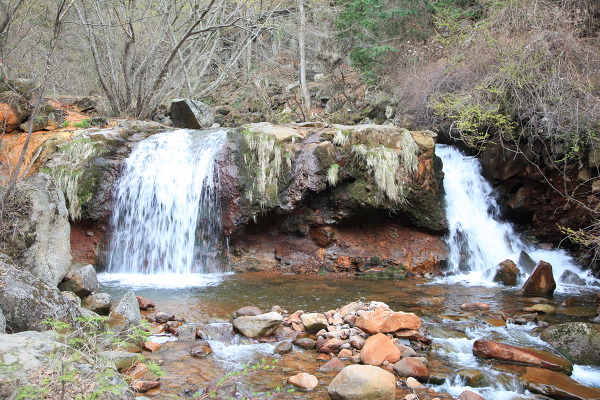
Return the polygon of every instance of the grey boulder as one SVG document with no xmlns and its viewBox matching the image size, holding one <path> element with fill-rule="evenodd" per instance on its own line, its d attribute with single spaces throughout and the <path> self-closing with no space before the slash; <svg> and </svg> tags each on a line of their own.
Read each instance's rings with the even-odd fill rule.
<svg viewBox="0 0 600 400">
<path fill-rule="evenodd" d="M 178 128 L 197 129 L 208 128 L 212 126 L 214 122 L 214 117 L 210 108 L 205 104 L 199 101 L 190 99 L 175 99 L 171 104 L 171 116 L 173 124 Z"/>
<path fill-rule="evenodd" d="M 244 336 L 252 338 L 257 338 L 274 334 L 277 329 L 281 326 L 282 320 L 282 316 L 276 312 L 272 312 L 254 316 L 244 316 L 236 318 L 232 322 L 234 331 Z"/>
</svg>

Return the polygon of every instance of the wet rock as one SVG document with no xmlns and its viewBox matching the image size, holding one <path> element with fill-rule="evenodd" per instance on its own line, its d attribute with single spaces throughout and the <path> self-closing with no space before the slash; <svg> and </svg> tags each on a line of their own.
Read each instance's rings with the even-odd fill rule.
<svg viewBox="0 0 600 400">
<path fill-rule="evenodd" d="M 556 308 L 550 305 L 546 304 L 535 304 L 535 305 L 528 307 L 523 308 L 523 311 L 530 312 L 534 312 L 544 314 L 552 315 L 556 313 Z"/>
<path fill-rule="evenodd" d="M 254 316 L 245 316 L 234 319 L 232 323 L 234 332 L 238 333 L 246 337 L 255 338 L 272 335 L 281 326 L 282 320 L 281 314 L 274 312 Z"/>
<path fill-rule="evenodd" d="M 143 347 L 144 350 L 149 351 L 153 353 L 157 351 L 161 348 L 161 345 L 158 343 L 149 341 L 145 341 L 147 342 L 144 342 Z"/>
<path fill-rule="evenodd" d="M 109 313 L 109 324 L 115 328 L 123 330 L 135 326 L 140 326 L 142 318 L 136 296 L 133 292 L 127 292 L 114 310 Z"/>
<path fill-rule="evenodd" d="M 415 314 L 411 313 L 395 312 L 383 309 L 377 309 L 377 310 L 366 312 L 355 321 L 355 326 L 367 333 L 371 334 L 380 333 L 390 333 L 405 329 L 418 330 L 421 326 L 421 321 Z"/>
<path fill-rule="evenodd" d="M 600 365 L 600 325 L 580 322 L 573 322 L 556 325 L 548 328 L 542 332 L 541 338 L 552 346 L 573 363 L 591 365 Z"/>
<path fill-rule="evenodd" d="M 141 362 L 139 362 L 127 370 L 126 370 L 124 374 L 126 379 L 131 382 L 131 381 L 142 380 L 145 374 L 149 372 L 148 368 L 146 364 Z"/>
<path fill-rule="evenodd" d="M 90 264 L 85 265 L 79 264 L 73 264 L 62 281 L 58 286 L 61 291 L 69 291 L 74 293 L 81 298 L 85 297 L 98 290 L 98 282 L 95 268 Z"/>
<path fill-rule="evenodd" d="M 158 381 L 135 381 L 131 386 L 133 390 L 134 390 L 139 393 L 145 393 L 153 389 L 156 389 L 160 387 L 160 382 Z"/>
<path fill-rule="evenodd" d="M 100 357 L 105 359 L 111 362 L 115 367 L 119 371 L 125 371 L 129 369 L 140 359 L 140 354 L 130 352 L 115 350 L 110 351 L 103 351 L 98 353 Z"/>
<path fill-rule="evenodd" d="M 586 283 L 587 282 L 578 275 L 572 271 L 568 270 L 565 270 L 561 276 L 560 275 L 559 281 L 566 284 L 579 285 L 585 285 Z"/>
<path fill-rule="evenodd" d="M 395 363 L 393 367 L 394 371 L 398 376 L 403 377 L 413 377 L 418 380 L 425 383 L 428 379 L 430 374 L 429 370 L 425 364 L 421 361 L 416 358 L 412 357 L 407 357 L 409 358 L 404 358 Z"/>
<path fill-rule="evenodd" d="M 379 333 L 372 336 L 367 339 L 361 352 L 361 363 L 377 366 L 383 364 L 385 360 L 390 363 L 396 363 L 400 358 L 400 351 L 388 337 L 381 333 Z"/>
<path fill-rule="evenodd" d="M 158 312 L 154 314 L 154 320 L 158 323 L 166 323 L 170 321 L 174 321 L 176 320 L 175 315 L 169 313 L 163 312 Z"/>
<path fill-rule="evenodd" d="M 190 349 L 190 355 L 195 358 L 205 358 L 209 356 L 213 351 L 208 341 L 200 340 Z"/>
<path fill-rule="evenodd" d="M 94 293 L 82 299 L 82 306 L 100 315 L 109 315 L 111 306 L 111 298 L 109 294 L 105 293 Z"/>
<path fill-rule="evenodd" d="M 337 371 L 342 370 L 345 366 L 344 362 L 339 359 L 340 358 L 334 357 L 321 366 L 318 370 L 322 372 L 333 371 Z"/>
<path fill-rule="evenodd" d="M 528 348 L 523 348 L 500 343 L 488 340 L 479 339 L 474 342 L 473 347 L 473 354 L 478 357 L 532 365 L 551 370 L 553 370 L 568 374 L 572 374 L 573 366 L 568 360 L 545 351 L 540 351 Z"/>
<path fill-rule="evenodd" d="M 205 104 L 200 101 L 189 99 L 177 99 L 172 101 L 171 106 L 171 117 L 174 125 L 179 128 L 196 129 L 210 128 L 214 122 L 214 117 L 210 108 Z"/>
<path fill-rule="evenodd" d="M 263 312 L 260 308 L 253 306 L 246 306 L 237 310 L 234 314 L 235 317 L 248 316 L 256 316 L 262 314 L 263 314 Z"/>
<path fill-rule="evenodd" d="M 484 303 L 474 302 L 476 303 L 466 303 L 461 305 L 459 309 L 466 311 L 486 311 L 490 309 L 490 306 Z"/>
<path fill-rule="evenodd" d="M 318 386 L 318 379 L 313 375 L 301 372 L 287 379 L 288 383 L 302 390 L 311 390 Z"/>
<path fill-rule="evenodd" d="M 484 398 L 478 394 L 469 390 L 465 390 L 459 395 L 458 400 L 485 400 L 485 398 Z"/>
<path fill-rule="evenodd" d="M 482 370 L 468 369 L 462 369 L 458 371 L 457 370 L 456 374 L 463 379 L 468 386 L 473 387 L 485 387 L 490 385 L 490 381 L 486 374 Z"/>
<path fill-rule="evenodd" d="M 417 355 L 416 351 L 412 348 L 403 344 L 398 341 L 394 343 L 399 350 L 402 358 L 407 357 L 417 357 Z"/>
<path fill-rule="evenodd" d="M 147 310 L 156 306 L 155 303 L 148 299 L 144 297 L 140 296 L 136 296 L 140 310 Z"/>
<path fill-rule="evenodd" d="M 494 282 L 498 282 L 503 284 L 507 286 L 513 286 L 517 284 L 518 270 L 516 264 L 512 260 L 508 259 L 498 264 L 496 273 L 493 279 Z"/>
<path fill-rule="evenodd" d="M 377 367 L 368 365 L 351 365 L 345 367 L 332 381 L 328 387 L 328 393 L 332 400 L 394 400 L 396 395 L 396 381 L 394 375 L 389 372 Z"/>
<path fill-rule="evenodd" d="M 325 342 L 322 346 L 318 347 L 318 352 L 328 354 L 334 353 L 337 354 L 345 343 L 345 341 L 341 339 L 335 338 L 325 341 Z"/>
<path fill-rule="evenodd" d="M 277 343 L 277 344 L 274 349 L 274 353 L 279 354 L 286 354 L 291 352 L 292 350 L 292 346 L 291 342 L 284 341 Z"/>
<path fill-rule="evenodd" d="M 526 273 L 527 273 L 531 274 L 534 270 L 536 266 L 536 262 L 532 259 L 528 253 L 524 251 L 521 251 L 517 264 L 520 270 Z"/>
<path fill-rule="evenodd" d="M 302 338 L 294 341 L 294 344 L 299 347 L 303 349 L 314 349 L 316 346 L 316 341 L 312 339 L 308 338 Z"/>
<path fill-rule="evenodd" d="M 326 317 L 322 314 L 318 313 L 307 313 L 300 316 L 300 317 L 306 331 L 309 332 L 317 332 L 322 329 L 327 329 L 328 325 Z"/>
<path fill-rule="evenodd" d="M 525 295 L 536 296 L 542 296 L 551 297 L 556 287 L 556 283 L 553 276 L 552 269 L 552 265 L 541 260 L 529 278 L 528 278 L 523 287 L 523 292 Z"/>
<path fill-rule="evenodd" d="M 35 276 L 27 270 L 7 259 L 0 258 L 0 304 L 6 323 L 6 330 L 13 333 L 31 330 L 43 331 L 50 328 L 42 322 L 49 318 L 73 324 L 82 314 L 74 303 L 61 295 L 54 287 L 48 285 L 41 279 Z"/>
<path fill-rule="evenodd" d="M 574 400 L 595 399 L 600 398 L 600 389 L 583 386 L 571 378 L 565 375 L 560 373 L 539 368 L 527 367 L 525 373 L 519 378 L 523 381 L 524 387 L 532 392 L 544 395 L 554 399 Z"/>
</svg>

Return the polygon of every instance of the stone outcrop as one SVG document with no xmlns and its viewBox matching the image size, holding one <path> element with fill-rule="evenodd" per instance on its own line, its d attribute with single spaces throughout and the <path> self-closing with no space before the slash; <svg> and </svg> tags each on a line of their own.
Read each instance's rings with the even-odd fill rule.
<svg viewBox="0 0 600 400">
<path fill-rule="evenodd" d="M 378 367 L 367 365 L 351 365 L 344 368 L 332 381 L 328 387 L 328 393 L 331 399 L 336 400 L 394 400 L 396 397 L 396 381 L 393 374 Z"/>
<path fill-rule="evenodd" d="M 74 303 L 62 295 L 55 288 L 17 264 L 13 264 L 6 260 L 0 259 L 0 304 L 6 320 L 7 332 L 20 332 L 30 330 L 44 331 L 50 328 L 42 322 L 48 318 L 74 324 L 77 317 L 81 317 L 81 313 Z"/>
<path fill-rule="evenodd" d="M 563 358 L 546 351 L 541 351 L 533 349 L 517 347 L 488 340 L 479 339 L 474 342 L 473 347 L 473 354 L 478 357 L 516 363 L 528 364 L 550 370 L 558 371 L 569 375 L 572 373 L 573 367 L 569 361 Z"/>
<path fill-rule="evenodd" d="M 542 333 L 541 338 L 547 342 L 573 363 L 592 365 L 600 365 L 600 325 L 580 322 L 573 322 L 555 325 L 546 329 Z"/>
<path fill-rule="evenodd" d="M 274 312 L 254 316 L 244 316 L 236 318 L 232 321 L 234 331 L 244 336 L 252 338 L 257 338 L 274 334 L 277 329 L 281 326 L 282 318 L 281 314 Z"/>
<path fill-rule="evenodd" d="M 210 128 L 214 122 L 214 117 L 210 108 L 199 100 L 185 99 L 172 100 L 170 113 L 174 126 L 180 128 L 197 129 Z"/>
<path fill-rule="evenodd" d="M 525 295 L 538 296 L 551 296 L 556 288 L 556 283 L 553 276 L 552 265 L 544 261 L 540 261 L 531 275 L 524 284 L 523 288 L 523 292 Z"/>
</svg>

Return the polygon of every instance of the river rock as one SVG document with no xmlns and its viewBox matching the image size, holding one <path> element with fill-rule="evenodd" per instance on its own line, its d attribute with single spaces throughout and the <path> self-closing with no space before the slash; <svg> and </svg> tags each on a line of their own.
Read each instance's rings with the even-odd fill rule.
<svg viewBox="0 0 600 400">
<path fill-rule="evenodd" d="M 461 311 L 462 310 L 469 311 L 486 311 L 490 309 L 490 307 L 488 304 L 477 302 L 473 302 L 475 303 L 465 303 L 460 306 Z"/>
<path fill-rule="evenodd" d="M 523 251 L 522 250 L 517 261 L 517 265 L 520 270 L 524 272 L 529 274 L 533 272 L 536 266 L 536 263 L 527 252 Z"/>
<path fill-rule="evenodd" d="M 525 373 L 520 378 L 523 382 L 525 388 L 531 391 L 554 399 L 569 400 L 600 399 L 600 389 L 584 386 L 568 376 L 561 373 L 539 368 L 527 367 Z"/>
<path fill-rule="evenodd" d="M 366 312 L 355 321 L 355 326 L 367 333 L 371 334 L 382 333 L 391 333 L 403 329 L 418 330 L 421 326 L 421 320 L 413 313 L 395 312 L 383 309 L 377 309 L 377 310 Z"/>
<path fill-rule="evenodd" d="M 507 286 L 513 286 L 517 284 L 518 270 L 516 264 L 512 260 L 508 259 L 498 264 L 496 274 L 494 277 L 493 281 L 501 283 Z"/>
<path fill-rule="evenodd" d="M 288 383 L 302 390 L 311 390 L 318 386 L 318 379 L 313 375 L 306 373 L 302 372 L 290 377 L 287 379 Z"/>
<path fill-rule="evenodd" d="M 485 398 L 484 398 L 478 394 L 469 390 L 465 390 L 459 395 L 458 400 L 485 400 Z"/>
<path fill-rule="evenodd" d="M 548 304 L 535 304 L 535 305 L 528 307 L 523 308 L 523 311 L 530 312 L 552 315 L 556 313 L 556 309 L 555 307 Z"/>
<path fill-rule="evenodd" d="M 428 379 L 430 374 L 429 370 L 425 364 L 417 358 L 413 357 L 407 357 L 409 358 L 404 358 L 395 363 L 393 369 L 396 374 L 401 377 L 413 377 L 418 380 L 425 383 Z"/>
<path fill-rule="evenodd" d="M 332 400 L 394 400 L 396 397 L 396 380 L 393 374 L 378 367 L 367 365 L 351 365 L 345 367 L 332 381 L 328 387 L 328 393 Z"/>
<path fill-rule="evenodd" d="M 131 386 L 136 392 L 141 393 L 145 393 L 153 389 L 156 389 L 160 387 L 161 383 L 158 381 L 144 381 L 138 380 L 134 382 L 133 382 Z"/>
<path fill-rule="evenodd" d="M 478 339 L 473 343 L 473 354 L 478 357 L 489 359 L 494 359 L 504 361 L 527 364 L 568 374 L 572 373 L 573 367 L 571 363 L 566 359 L 555 355 L 546 351 L 539 351 L 534 349 L 518 347 L 487 340 Z"/>
<path fill-rule="evenodd" d="M 402 358 L 407 357 L 417 357 L 417 355 L 416 351 L 412 348 L 397 341 L 397 342 L 394 343 L 396 347 L 400 350 L 400 353 Z"/>
<path fill-rule="evenodd" d="M 81 313 L 74 303 L 61 295 L 56 289 L 17 264 L 12 263 L 7 259 L 0 258 L 0 303 L 6 322 L 7 331 L 15 333 L 30 330 L 44 331 L 50 328 L 41 321 L 50 318 L 71 324 L 75 324 L 76 318 L 81 317 Z"/>
<path fill-rule="evenodd" d="M 307 332 L 317 332 L 322 329 L 327 329 L 328 325 L 326 317 L 320 313 L 307 313 L 300 316 L 302 322 Z"/>
<path fill-rule="evenodd" d="M 257 338 L 274 334 L 277 329 L 281 326 L 282 320 L 282 315 L 274 311 L 269 313 L 262 314 L 255 316 L 246 316 L 235 318 L 232 322 L 234 332 L 238 333 L 244 336 L 252 338 Z"/>
<path fill-rule="evenodd" d="M 600 325 L 590 323 L 576 322 L 570 322 L 553 326 L 548 328 L 542 332 L 541 338 L 547 342 L 573 363 L 591 365 L 600 365 Z"/>
<path fill-rule="evenodd" d="M 251 306 L 246 306 L 237 310 L 234 314 L 235 317 L 250 316 L 256 316 L 262 314 L 263 314 L 263 312 L 259 307 Z"/>
<path fill-rule="evenodd" d="M 484 387 L 490 385 L 490 381 L 488 377 L 484 371 L 475 369 L 463 369 L 456 371 L 456 375 L 463 379 L 466 385 L 472 387 Z"/>
<path fill-rule="evenodd" d="M 144 297 L 140 296 L 136 296 L 140 310 L 147 310 L 156 306 L 155 303 L 148 299 Z"/>
<path fill-rule="evenodd" d="M 192 357 L 199 358 L 205 358 L 209 356 L 209 355 L 213 353 L 213 351 L 208 341 L 200 340 L 195 343 L 195 344 L 190 350 L 190 354 Z"/>
<path fill-rule="evenodd" d="M 318 352 L 328 354 L 334 353 L 337 354 L 345 343 L 345 341 L 341 339 L 337 338 L 333 338 L 326 341 L 320 346 L 318 346 Z"/>
<path fill-rule="evenodd" d="M 126 293 L 115 309 L 109 313 L 109 324 L 117 329 L 125 330 L 133 326 L 139 326 L 141 323 L 142 317 L 137 299 L 134 293 L 130 291 Z"/>
<path fill-rule="evenodd" d="M 291 352 L 292 350 L 292 344 L 287 341 L 283 341 L 276 344 L 274 349 L 274 353 L 279 354 L 286 354 Z"/>
<path fill-rule="evenodd" d="M 98 290 L 98 282 L 95 268 L 90 264 L 85 265 L 79 264 L 73 264 L 62 281 L 58 286 L 61 291 L 69 291 L 74 293 L 81 298 L 85 297 Z"/>
<path fill-rule="evenodd" d="M 75 304 L 77 307 L 81 307 L 81 298 L 74 293 L 69 291 L 63 291 L 59 294 Z M 84 309 L 87 311 L 90 311 L 86 309 Z"/>
<path fill-rule="evenodd" d="M 69 217 L 63 193 L 53 178 L 46 174 L 40 173 L 29 178 L 17 188 L 19 194 L 30 200 L 30 207 L 24 213 L 19 226 L 20 231 L 25 233 L 20 242 L 12 244 L 23 255 L 18 257 L 17 261 L 28 268 L 32 274 L 38 277 L 51 286 L 56 287 L 63 279 L 71 266 L 71 254 Z"/>
<path fill-rule="evenodd" d="M 361 350 L 364 346 L 366 339 L 363 337 L 359 335 L 354 335 L 350 337 L 350 343 L 352 347 L 358 350 Z"/>
<path fill-rule="evenodd" d="M 175 315 L 170 313 L 162 312 L 158 312 L 154 314 L 154 320 L 158 323 L 166 323 L 170 321 L 175 321 L 176 319 Z"/>
<path fill-rule="evenodd" d="M 377 366 L 383 364 L 384 360 L 390 363 L 396 363 L 401 357 L 400 351 L 388 337 L 382 333 L 378 333 L 368 338 L 365 343 L 361 351 L 361 363 Z"/>
<path fill-rule="evenodd" d="M 338 357 L 334 357 L 321 366 L 318 370 L 322 372 L 333 371 L 338 371 L 342 370 L 345 366 L 344 362 L 339 359 Z"/>
<path fill-rule="evenodd" d="M 302 338 L 294 341 L 294 344 L 299 347 L 303 349 L 314 349 L 316 345 L 316 341 L 314 339 L 306 338 Z"/>
<path fill-rule="evenodd" d="M 556 287 L 556 283 L 553 276 L 552 269 L 552 265 L 541 260 L 529 278 L 528 278 L 523 287 L 523 292 L 525 295 L 536 296 L 542 296 L 551 297 Z"/>
<path fill-rule="evenodd" d="M 177 99 L 172 101 L 171 106 L 171 117 L 174 125 L 179 128 L 198 129 L 208 128 L 212 126 L 214 122 L 214 117 L 210 107 L 198 100 L 186 99 Z"/>
<path fill-rule="evenodd" d="M 109 315 L 111 306 L 111 298 L 109 294 L 105 293 L 94 293 L 82 299 L 82 305 L 83 307 L 95 312 L 100 315 Z"/>
</svg>

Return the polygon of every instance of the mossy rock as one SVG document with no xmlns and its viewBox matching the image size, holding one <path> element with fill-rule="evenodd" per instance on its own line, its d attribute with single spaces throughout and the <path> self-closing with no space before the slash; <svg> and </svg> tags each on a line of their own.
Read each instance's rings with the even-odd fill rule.
<svg viewBox="0 0 600 400">
<path fill-rule="evenodd" d="M 570 361 L 574 363 L 588 365 L 600 365 L 600 325 L 596 324 L 579 322 L 570 322 L 556 325 L 548 328 L 542 332 L 541 338 L 551 345 Z"/>
</svg>

